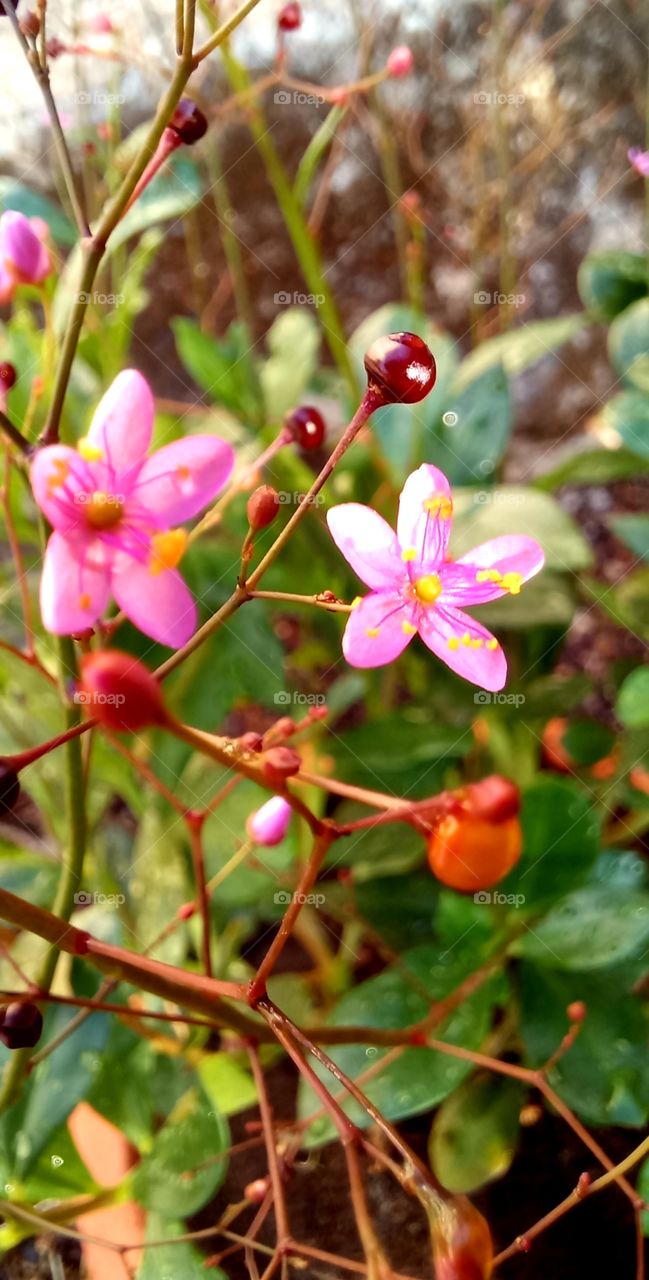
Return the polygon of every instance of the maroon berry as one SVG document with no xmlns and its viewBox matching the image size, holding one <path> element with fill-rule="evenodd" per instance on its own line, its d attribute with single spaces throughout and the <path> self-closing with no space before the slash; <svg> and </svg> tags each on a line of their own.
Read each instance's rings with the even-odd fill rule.
<svg viewBox="0 0 649 1280">
<path fill-rule="evenodd" d="M 248 731 L 239 738 L 240 745 L 247 750 L 257 753 L 263 749 L 263 740 L 262 735 L 253 731 Z"/>
<path fill-rule="evenodd" d="M 42 1033 L 43 1021 L 42 1014 L 36 1005 L 28 1003 L 14 1003 L 7 1006 L 0 1015 L 0 1040 L 10 1049 L 33 1048 L 38 1042 Z"/>
<path fill-rule="evenodd" d="M 279 508 L 279 496 L 276 490 L 268 485 L 261 485 L 251 495 L 247 504 L 247 515 L 250 528 L 255 532 L 269 526 L 275 518 Z"/>
<path fill-rule="evenodd" d="M 278 16 L 278 26 L 281 31 L 292 31 L 297 29 L 301 26 L 302 20 L 302 13 L 300 4 L 296 2 L 291 2 L 284 5 Z"/>
<path fill-rule="evenodd" d="M 302 448 L 308 450 L 319 448 L 323 443 L 326 433 L 326 425 L 323 417 L 319 411 L 312 406 L 299 406 L 288 415 L 285 421 L 285 425 L 293 440 Z"/>
<path fill-rule="evenodd" d="M 15 806 L 20 794 L 20 783 L 17 773 L 12 769 L 6 765 L 0 763 L 0 815 L 10 812 Z"/>
<path fill-rule="evenodd" d="M 17 373 L 14 365 L 7 361 L 4 361 L 0 363 L 0 386 L 6 391 L 10 390 L 15 384 L 17 380 Z"/>
<path fill-rule="evenodd" d="M 182 142 L 188 145 L 192 145 L 199 141 L 205 134 L 208 128 L 208 122 L 204 114 L 192 100 L 187 98 L 182 98 L 175 110 L 169 123 L 169 127 L 177 133 Z"/>
<path fill-rule="evenodd" d="M 426 343 L 417 335 L 406 331 L 379 338 L 371 345 L 365 356 L 365 366 L 370 386 L 379 392 L 385 403 L 415 403 L 420 401 L 431 391 L 436 379 L 436 362 Z"/>
</svg>

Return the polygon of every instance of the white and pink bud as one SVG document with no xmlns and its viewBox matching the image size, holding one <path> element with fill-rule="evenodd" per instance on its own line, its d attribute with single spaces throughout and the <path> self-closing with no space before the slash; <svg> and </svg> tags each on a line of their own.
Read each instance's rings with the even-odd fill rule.
<svg viewBox="0 0 649 1280">
<path fill-rule="evenodd" d="M 273 796 L 259 809 L 250 815 L 246 824 L 249 837 L 257 844 L 268 847 L 274 846 L 280 843 L 286 835 L 291 820 L 292 810 L 288 802 L 281 796 Z"/>
</svg>

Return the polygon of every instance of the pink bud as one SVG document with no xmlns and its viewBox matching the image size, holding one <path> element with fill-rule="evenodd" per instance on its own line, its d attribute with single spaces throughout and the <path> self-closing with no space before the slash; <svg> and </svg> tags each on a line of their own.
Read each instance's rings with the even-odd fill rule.
<svg viewBox="0 0 649 1280">
<path fill-rule="evenodd" d="M 633 147 L 628 150 L 627 154 L 630 163 L 634 170 L 643 177 L 649 177 L 649 152 L 645 151 L 637 147 Z"/>
<path fill-rule="evenodd" d="M 279 844 L 284 838 L 287 832 L 292 813 L 292 808 L 282 796 L 273 796 L 258 810 L 249 816 L 246 824 L 249 837 L 258 844 L 269 847 Z"/>
<path fill-rule="evenodd" d="M 113 31 L 113 25 L 109 16 L 103 12 L 90 18 L 88 25 L 90 30 L 98 34 L 111 34 Z"/>
<path fill-rule="evenodd" d="M 410 47 L 405 46 L 399 46 L 392 50 L 387 60 L 386 66 L 389 74 L 394 77 L 404 76 L 410 74 L 414 66 L 414 58 Z"/>
<path fill-rule="evenodd" d="M 5 301 L 10 299 L 16 286 L 21 283 L 40 284 L 50 273 L 52 269 L 49 253 L 41 241 L 42 225 L 40 218 L 35 226 L 23 214 L 16 211 L 6 211 L 0 218 L 0 301 Z"/>
</svg>

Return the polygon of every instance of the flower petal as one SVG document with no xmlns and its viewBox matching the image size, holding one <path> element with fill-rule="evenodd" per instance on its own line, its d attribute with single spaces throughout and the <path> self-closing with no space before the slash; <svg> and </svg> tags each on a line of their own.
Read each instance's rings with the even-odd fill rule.
<svg viewBox="0 0 649 1280">
<path fill-rule="evenodd" d="M 234 452 L 230 445 L 219 437 L 208 435 L 192 435 L 161 448 L 143 463 L 132 491 L 131 496 L 140 506 L 150 512 L 155 523 L 163 527 L 182 523 L 190 519 L 207 506 L 223 487 L 229 478 L 234 464 Z"/>
<path fill-rule="evenodd" d="M 384 665 L 399 656 L 409 643 L 416 631 L 413 621 L 414 607 L 408 604 L 400 593 L 389 591 L 371 593 L 362 599 L 351 611 L 343 637 L 342 646 L 345 659 L 353 666 L 366 668 Z"/>
<path fill-rule="evenodd" d="M 385 520 L 371 508 L 357 503 L 344 503 L 331 508 L 327 514 L 327 524 L 337 546 L 356 574 L 367 586 L 380 590 L 401 583 L 406 576 L 405 566 L 401 560 L 397 537 Z"/>
<path fill-rule="evenodd" d="M 397 532 L 402 554 L 411 555 L 413 573 L 435 570 L 444 559 L 451 529 L 452 501 L 450 485 L 443 473 L 430 464 L 422 464 L 406 481 L 400 497 L 397 527 Z"/>
<path fill-rule="evenodd" d="M 123 555 L 117 568 L 114 564 L 111 580 L 111 587 L 115 600 L 133 624 L 153 639 L 172 648 L 180 648 L 190 637 L 196 628 L 197 610 L 193 596 L 180 574 L 174 569 L 165 569 L 160 572 L 152 572 L 149 563 L 144 564 Z"/>
<path fill-rule="evenodd" d="M 38 450 L 31 465 L 30 476 L 35 500 L 53 527 L 61 532 L 68 532 L 82 523 L 84 509 L 83 500 L 95 487 L 90 470 L 84 460 L 70 447 L 57 444 Z"/>
<path fill-rule="evenodd" d="M 95 559 L 93 544 L 87 541 L 80 542 L 76 534 L 70 539 L 58 532 L 53 532 L 47 544 L 40 587 L 40 604 L 43 623 L 46 629 L 54 634 L 63 635 L 82 631 L 93 624 L 105 611 L 109 597 L 109 575 L 107 569 Z"/>
<path fill-rule="evenodd" d="M 427 609 L 422 609 L 417 619 L 419 632 L 424 642 L 432 652 L 460 676 L 486 690 L 499 691 L 505 683 L 507 672 L 506 658 L 500 644 L 490 632 L 474 619 L 460 610 L 447 606 L 437 606 Z"/>
<path fill-rule="evenodd" d="M 522 584 L 541 570 L 545 561 L 544 551 L 535 539 L 521 535 L 502 535 L 477 546 L 453 564 L 442 567 L 440 571 L 443 587 L 443 600 L 452 603 L 471 605 L 489 602 L 507 594 L 517 594 Z"/>
<path fill-rule="evenodd" d="M 101 469 L 101 459 L 106 463 L 107 475 L 96 486 L 113 492 L 115 478 L 123 475 L 142 462 L 151 442 L 154 418 L 154 399 L 148 383 L 140 373 L 134 370 L 123 370 L 117 376 L 100 401 L 95 411 L 87 437 L 87 442 L 101 453 L 100 462 L 94 465 L 98 473 Z"/>
<path fill-rule="evenodd" d="M 27 218 L 17 211 L 6 211 L 0 219 L 0 257 L 6 269 L 19 282 L 40 284 L 49 273 L 51 269 L 49 254 Z"/>
</svg>

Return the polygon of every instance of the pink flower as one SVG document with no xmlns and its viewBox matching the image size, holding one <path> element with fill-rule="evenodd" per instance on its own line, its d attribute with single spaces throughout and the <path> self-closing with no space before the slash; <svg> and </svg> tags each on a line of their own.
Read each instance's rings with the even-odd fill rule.
<svg viewBox="0 0 649 1280">
<path fill-rule="evenodd" d="M 130 620 L 144 633 L 171 647 L 183 646 L 195 629 L 197 617 L 195 601 L 176 568 L 188 541 L 184 530 L 170 527 L 191 519 L 217 495 L 230 476 L 235 456 L 229 444 L 214 435 L 193 435 L 177 440 L 147 457 L 154 421 L 154 400 L 146 380 L 134 369 L 120 372 L 98 405 L 87 436 L 74 449 L 59 443 L 39 450 L 30 469 L 35 499 L 54 529 L 47 545 L 39 600 L 45 628 L 58 635 L 83 631 L 102 617 L 111 595 Z"/>
<path fill-rule="evenodd" d="M 39 284 L 49 275 L 52 269 L 50 255 L 42 242 L 49 229 L 42 219 L 29 219 L 17 211 L 7 211 L 0 216 L 0 304 L 5 304 L 11 300 L 17 286 L 24 283 Z"/>
<path fill-rule="evenodd" d="M 279 844 L 285 837 L 291 820 L 292 810 L 288 802 L 282 797 L 276 795 L 271 798 L 258 810 L 249 816 L 246 825 L 248 834 L 257 844 L 269 847 Z"/>
<path fill-rule="evenodd" d="M 410 47 L 405 46 L 399 46 L 392 50 L 388 57 L 386 65 L 389 74 L 394 77 L 399 77 L 407 75 L 412 72 L 414 65 L 414 57 Z"/>
<path fill-rule="evenodd" d="M 645 151 L 637 147 L 632 147 L 627 152 L 628 158 L 631 165 L 638 174 L 644 177 L 649 177 L 649 152 Z"/>
<path fill-rule="evenodd" d="M 431 651 L 463 678 L 494 692 L 502 688 L 506 678 L 506 660 L 499 641 L 460 607 L 490 602 L 506 594 L 518 595 L 522 583 L 542 569 L 544 553 L 535 539 L 518 535 L 497 536 L 453 562 L 447 555 L 452 513 L 452 496 L 446 476 L 432 465 L 425 464 L 409 476 L 401 493 L 396 534 L 373 509 L 352 502 L 331 508 L 327 518 L 332 537 L 353 569 L 371 590 L 368 595 L 354 603 L 343 637 L 343 651 L 348 663 L 359 668 L 380 666 L 399 656 L 417 632 Z"/>
</svg>

